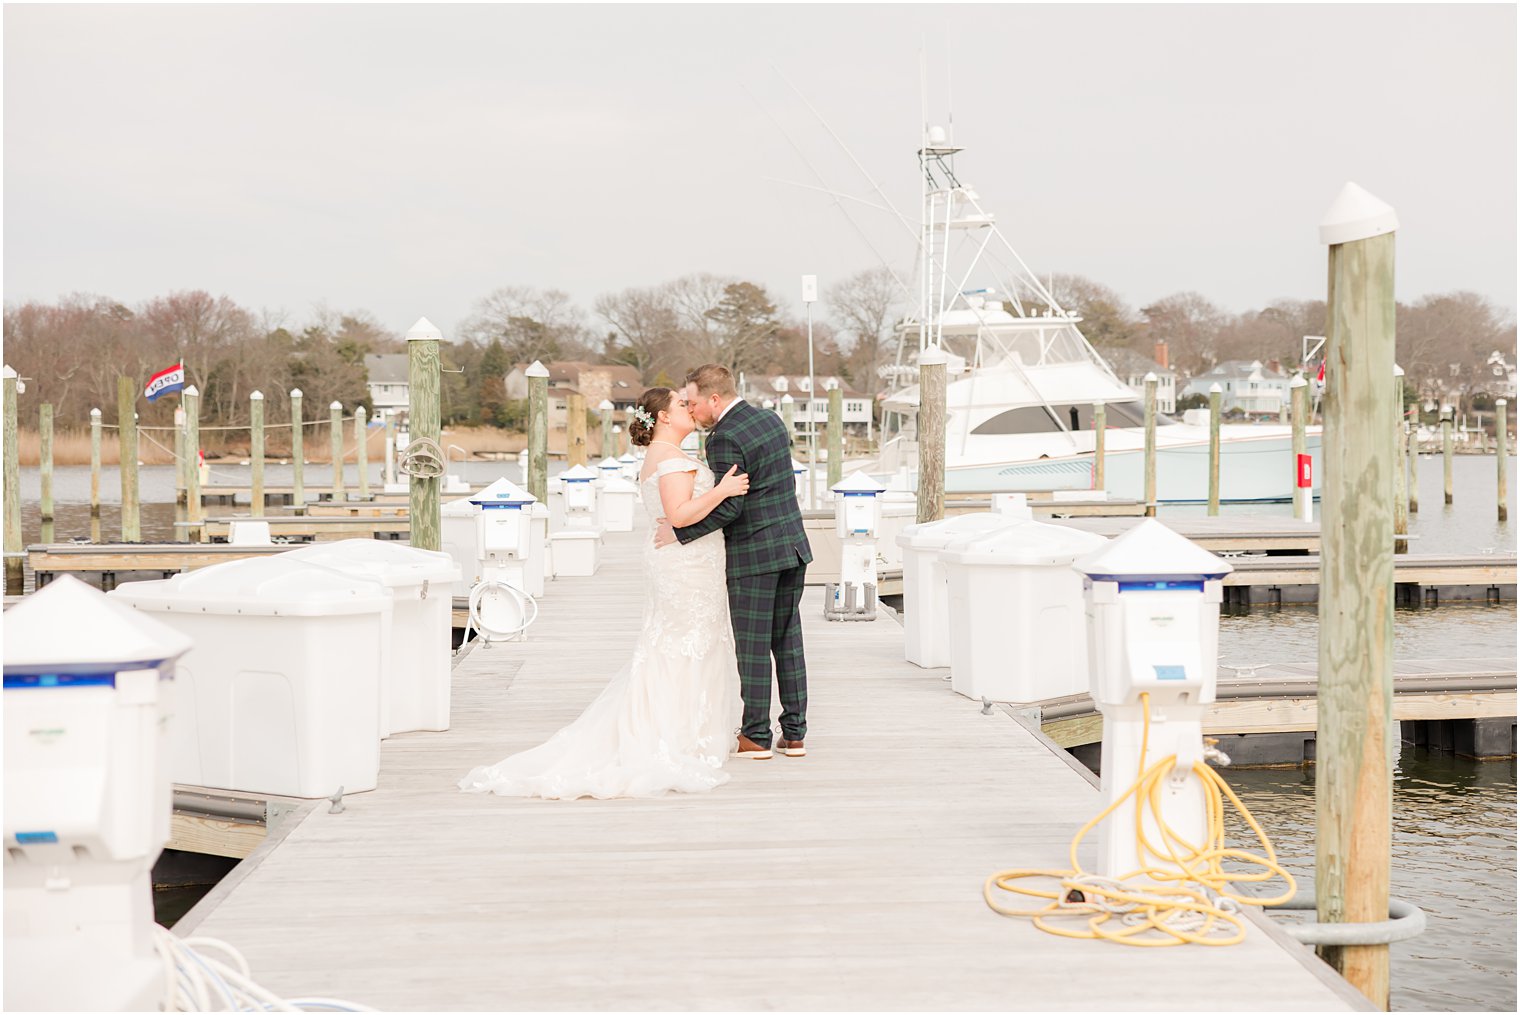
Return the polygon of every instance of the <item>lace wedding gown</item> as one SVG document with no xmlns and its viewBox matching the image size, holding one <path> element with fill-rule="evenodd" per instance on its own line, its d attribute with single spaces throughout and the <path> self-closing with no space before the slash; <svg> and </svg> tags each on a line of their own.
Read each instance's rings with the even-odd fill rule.
<svg viewBox="0 0 1520 1015">
<path fill-rule="evenodd" d="M 739 680 L 727 598 L 724 536 L 721 530 L 686 544 L 676 543 L 657 550 L 650 539 L 643 540 L 643 625 L 629 661 L 581 715 L 541 745 L 493 765 L 474 769 L 458 784 L 463 791 L 559 799 L 657 796 L 669 792 L 706 792 L 729 779 L 722 767 L 733 745 L 738 724 Z M 687 458 L 662 461 L 654 474 L 639 485 L 645 509 L 652 518 L 661 516 L 658 477 L 674 471 L 695 471 L 694 497 L 713 488 L 712 472 Z"/>
</svg>

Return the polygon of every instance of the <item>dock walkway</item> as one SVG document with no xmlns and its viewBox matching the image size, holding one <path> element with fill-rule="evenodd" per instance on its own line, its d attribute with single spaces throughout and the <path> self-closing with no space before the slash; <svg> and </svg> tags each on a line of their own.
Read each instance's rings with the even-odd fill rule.
<svg viewBox="0 0 1520 1015">
<path fill-rule="evenodd" d="M 810 588 L 803 607 L 811 687 L 809 757 L 728 762 L 732 780 L 708 795 L 647 800 L 548 802 L 461 794 L 454 783 L 468 769 L 540 742 L 579 713 L 625 659 L 641 623 L 636 534 L 609 534 L 596 579 L 561 579 L 527 641 L 472 651 L 455 670 L 453 730 L 385 740 L 379 789 L 347 798 L 341 815 L 320 803 L 279 830 L 175 928 L 226 940 L 245 953 L 257 981 L 283 995 L 333 995 L 388 1009 L 684 1009 L 1359 1010 L 1368 1006 L 1305 949 L 1260 919 L 1238 947 L 1145 949 L 1058 938 L 988 911 L 980 895 L 985 875 L 1007 866 L 1065 867 L 1068 840 L 1099 805 L 1090 781 L 1019 722 L 955 696 L 944 681 L 902 661 L 902 629 L 884 613 L 875 623 L 831 624 L 822 619 L 820 590 Z"/>
</svg>

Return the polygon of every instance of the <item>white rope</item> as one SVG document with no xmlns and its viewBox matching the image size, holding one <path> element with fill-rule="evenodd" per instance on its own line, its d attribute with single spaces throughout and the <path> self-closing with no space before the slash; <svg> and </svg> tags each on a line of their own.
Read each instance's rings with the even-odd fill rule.
<svg viewBox="0 0 1520 1015">
<path fill-rule="evenodd" d="M 182 939 L 162 927 L 155 926 L 155 949 L 163 964 L 166 991 L 160 1003 L 161 1010 L 179 1012 L 234 1011 L 341 1011 L 368 1012 L 376 1009 L 352 1002 L 323 997 L 281 998 L 252 980 L 247 961 L 234 947 L 218 939 L 199 937 Z"/>
<path fill-rule="evenodd" d="M 403 473 L 425 479 L 442 477 L 448 471 L 445 456 L 437 441 L 431 438 L 418 436 L 412 438 L 399 457 L 397 467 Z"/>
</svg>

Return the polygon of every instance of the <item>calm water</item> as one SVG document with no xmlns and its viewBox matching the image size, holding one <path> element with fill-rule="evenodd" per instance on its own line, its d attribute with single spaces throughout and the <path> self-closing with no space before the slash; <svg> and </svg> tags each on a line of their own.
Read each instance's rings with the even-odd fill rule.
<svg viewBox="0 0 1520 1015">
<path fill-rule="evenodd" d="M 1516 1006 L 1516 910 L 1515 901 L 1516 769 L 1513 761 L 1476 763 L 1420 748 L 1405 747 L 1399 755 L 1394 784 L 1391 895 L 1419 904 L 1427 914 L 1427 931 L 1419 937 L 1391 945 L 1392 1009 L 1399 1011 L 1514 1011 Z M 1268 831 L 1281 861 L 1307 891 L 1313 886 L 1315 826 L 1314 770 L 1223 770 L 1226 779 Z"/>
<path fill-rule="evenodd" d="M 1478 763 L 1410 747 L 1400 755 L 1395 792 L 1393 892 L 1427 910 L 1430 928 L 1419 939 L 1393 946 L 1393 1005 L 1396 1010 L 1514 1010 L 1516 1005 L 1516 778 L 1514 761 Z M 1412 552 L 1474 553 L 1515 551 L 1514 525 L 1496 522 L 1493 457 L 1461 456 L 1454 461 L 1454 506 L 1443 505 L 1440 457 L 1421 459 L 1419 481 L 1422 511 L 1411 517 Z M 1516 606 L 1449 603 L 1433 609 L 1399 609 L 1395 626 L 1396 658 L 1468 658 L 1515 655 Z M 1313 770 L 1227 770 L 1227 778 L 1264 823 L 1293 874 L 1312 884 L 1314 831 Z M 1318 618 L 1315 606 L 1289 606 L 1221 618 L 1220 657 L 1224 663 L 1313 663 L 1317 652 Z M 56 539 L 88 536 L 89 469 L 82 466 L 55 469 Z M 143 537 L 152 541 L 173 539 L 173 471 L 166 466 L 141 469 Z M 27 543 L 39 540 L 39 470 L 22 469 L 23 527 Z M 107 540 L 119 535 L 119 481 L 114 470 L 102 474 L 103 534 Z M 453 463 L 451 470 L 474 482 L 518 477 L 515 463 Z M 216 463 L 211 482 L 247 485 L 249 468 Z M 1291 515 L 1289 505 L 1224 506 L 1225 514 Z M 289 485 L 289 466 L 266 466 L 266 484 Z M 327 485 L 331 471 L 315 466 L 304 469 L 308 486 Z M 1161 519 L 1204 513 L 1201 506 L 1163 508 Z M 1511 458 L 1509 503 L 1515 510 L 1517 470 Z M 379 466 L 373 467 L 370 482 L 379 484 Z"/>
</svg>

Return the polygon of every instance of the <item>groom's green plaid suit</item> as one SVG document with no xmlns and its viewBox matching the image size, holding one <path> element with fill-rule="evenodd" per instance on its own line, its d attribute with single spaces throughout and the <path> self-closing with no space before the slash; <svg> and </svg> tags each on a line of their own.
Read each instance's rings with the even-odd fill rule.
<svg viewBox="0 0 1520 1015">
<path fill-rule="evenodd" d="M 722 528 L 725 533 L 728 589 L 744 706 L 743 734 L 761 746 L 771 745 L 770 702 L 773 654 L 776 680 L 783 709 L 780 722 L 785 738 L 803 740 L 806 734 L 806 675 L 799 607 L 807 565 L 812 559 L 795 493 L 789 432 L 778 416 L 740 401 L 727 411 L 709 434 L 706 445 L 706 460 L 718 480 L 734 465 L 751 478 L 748 495 L 725 499 L 699 523 L 673 531 L 683 544 Z"/>
</svg>

